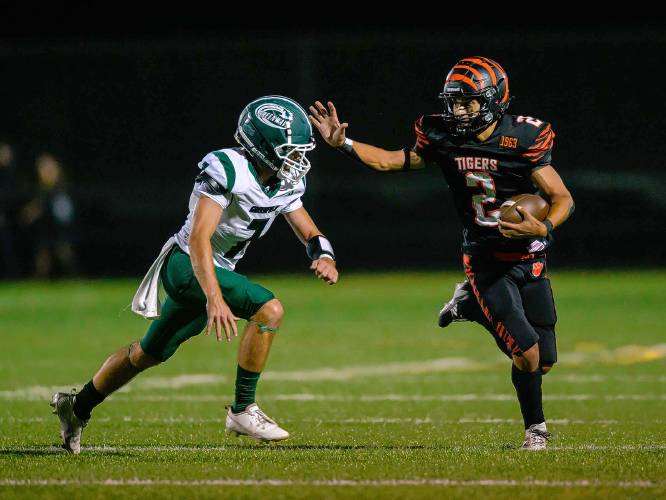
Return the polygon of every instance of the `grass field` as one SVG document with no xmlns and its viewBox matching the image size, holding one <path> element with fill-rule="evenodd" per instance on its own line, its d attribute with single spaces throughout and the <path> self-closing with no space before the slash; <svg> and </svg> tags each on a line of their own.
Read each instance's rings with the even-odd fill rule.
<svg viewBox="0 0 666 500">
<path fill-rule="evenodd" d="M 510 365 L 497 350 L 490 336 L 477 325 L 459 322 L 446 330 L 436 328 L 436 315 L 443 299 L 449 297 L 458 274 L 406 274 L 346 275 L 336 287 L 328 287 L 308 276 L 266 277 L 257 280 L 277 293 L 286 308 L 286 317 L 259 388 L 259 404 L 293 434 L 286 443 L 268 446 L 224 435 L 224 404 L 231 403 L 236 347 L 202 336 L 191 340 L 167 363 L 145 373 L 98 408 L 83 436 L 83 452 L 75 457 L 58 450 L 58 423 L 48 404 L 52 391 L 82 386 L 111 351 L 142 335 L 148 323 L 125 310 L 137 281 L 112 281 L 0 284 L 0 497 L 67 498 L 177 498 L 233 497 L 238 498 L 400 498 L 537 497 L 567 498 L 624 497 L 657 498 L 666 496 L 666 271 L 647 272 L 555 273 L 552 278 L 559 313 L 558 336 L 560 363 L 544 380 L 545 409 L 553 439 L 547 452 L 521 452 L 522 421 L 509 376 Z"/>
</svg>

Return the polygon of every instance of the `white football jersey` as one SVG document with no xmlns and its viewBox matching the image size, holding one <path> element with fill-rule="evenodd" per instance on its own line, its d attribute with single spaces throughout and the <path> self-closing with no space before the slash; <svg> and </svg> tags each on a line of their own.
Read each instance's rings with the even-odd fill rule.
<svg viewBox="0 0 666 500">
<path fill-rule="evenodd" d="M 189 254 L 189 238 L 191 231 L 194 212 L 198 200 L 202 195 L 210 198 L 223 208 L 223 213 L 211 241 L 215 266 L 230 270 L 234 270 L 236 264 L 244 255 L 251 241 L 257 239 L 266 234 L 276 217 L 280 214 L 291 212 L 303 206 L 301 198 L 305 190 L 305 178 L 301 179 L 295 186 L 287 187 L 281 182 L 272 187 L 263 186 L 253 165 L 247 160 L 245 150 L 241 147 L 217 150 L 207 154 L 199 164 L 200 172 L 196 180 L 189 202 L 189 213 L 183 226 L 176 236 L 176 241 L 182 250 Z"/>
</svg>

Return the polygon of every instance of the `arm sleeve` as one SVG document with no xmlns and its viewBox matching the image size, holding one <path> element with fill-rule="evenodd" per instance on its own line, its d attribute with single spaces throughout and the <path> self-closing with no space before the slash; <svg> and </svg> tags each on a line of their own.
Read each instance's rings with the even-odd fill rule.
<svg viewBox="0 0 666 500">
<path fill-rule="evenodd" d="M 552 147 L 553 149 L 555 135 L 550 124 L 546 123 L 540 131 L 534 141 L 523 154 L 523 157 L 527 159 L 532 165 L 532 169 L 533 171 L 551 164 L 552 160 Z"/>
</svg>

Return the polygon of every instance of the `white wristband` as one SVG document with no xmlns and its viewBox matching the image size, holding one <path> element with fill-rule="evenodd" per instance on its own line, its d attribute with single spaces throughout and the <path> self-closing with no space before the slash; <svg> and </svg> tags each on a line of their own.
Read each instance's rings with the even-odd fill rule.
<svg viewBox="0 0 666 500">
<path fill-rule="evenodd" d="M 347 137 L 346 136 L 344 143 L 346 145 L 350 147 L 354 147 L 353 146 L 354 141 L 351 139 Z"/>
</svg>

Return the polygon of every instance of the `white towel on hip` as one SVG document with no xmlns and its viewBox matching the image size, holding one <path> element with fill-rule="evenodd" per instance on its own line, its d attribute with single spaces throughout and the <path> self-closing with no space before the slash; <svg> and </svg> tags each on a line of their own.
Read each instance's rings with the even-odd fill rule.
<svg viewBox="0 0 666 500">
<path fill-rule="evenodd" d="M 138 288 L 133 298 L 131 308 L 133 312 L 147 319 L 158 319 L 161 313 L 161 307 L 159 294 L 159 290 L 161 281 L 160 276 L 160 272 L 165 260 L 171 249 L 176 243 L 175 237 L 172 236 L 164 245 L 158 256 L 149 269 Z"/>
</svg>

